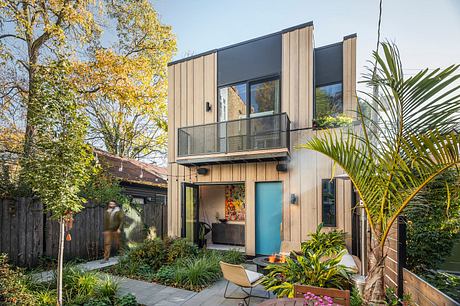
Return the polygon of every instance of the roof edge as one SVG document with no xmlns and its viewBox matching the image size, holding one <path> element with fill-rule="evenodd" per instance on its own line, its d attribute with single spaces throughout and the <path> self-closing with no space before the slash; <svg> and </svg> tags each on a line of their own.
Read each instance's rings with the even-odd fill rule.
<svg viewBox="0 0 460 306">
<path fill-rule="evenodd" d="M 210 50 L 194 55 L 173 61 L 169 62 L 166 66 L 171 66 L 179 63 L 195 59 L 204 56 L 220 51 L 237 46 L 245 44 L 272 36 L 282 34 L 303 28 L 313 26 L 313 20 L 305 23 L 300 24 L 272 33 L 261 36 L 247 40 L 233 44 L 218 48 Z"/>
<path fill-rule="evenodd" d="M 357 33 L 352 33 L 354 34 L 350 34 L 343 37 L 343 40 L 352 39 L 350 38 L 355 38 L 357 37 Z"/>
</svg>

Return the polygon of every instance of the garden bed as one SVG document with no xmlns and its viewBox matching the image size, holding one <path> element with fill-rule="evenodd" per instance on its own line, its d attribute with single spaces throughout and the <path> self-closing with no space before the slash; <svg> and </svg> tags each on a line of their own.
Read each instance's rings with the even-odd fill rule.
<svg viewBox="0 0 460 306">
<path fill-rule="evenodd" d="M 106 272 L 116 275 L 134 279 L 158 283 L 169 286 L 198 292 L 211 285 L 222 277 L 219 261 L 236 264 L 242 263 L 246 260 L 244 254 L 236 250 L 224 251 L 200 249 L 183 239 L 178 238 L 176 239 L 157 239 L 147 240 L 135 247 L 129 250 L 119 259 L 119 263 L 107 269 Z"/>
<path fill-rule="evenodd" d="M 118 288 L 118 284 L 112 278 L 93 271 L 89 272 L 83 270 L 73 265 L 68 265 L 64 268 L 63 275 L 63 301 L 64 305 L 116 306 L 138 306 L 135 296 L 129 294 L 122 296 L 117 296 Z M 8 264 L 7 255 L 0 255 L 0 305 L 56 305 L 57 296 L 56 285 L 56 280 L 49 282 L 39 282 L 30 275 L 23 274 L 23 270 L 14 267 Z"/>
</svg>

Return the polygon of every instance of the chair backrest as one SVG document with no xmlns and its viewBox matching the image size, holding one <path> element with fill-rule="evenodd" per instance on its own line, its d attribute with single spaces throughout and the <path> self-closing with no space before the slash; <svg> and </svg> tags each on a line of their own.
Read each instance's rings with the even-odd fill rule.
<svg viewBox="0 0 460 306">
<path fill-rule="evenodd" d="M 303 297 L 305 293 L 309 292 L 321 296 L 328 296 L 332 298 L 335 303 L 346 306 L 350 305 L 350 290 L 342 290 L 330 288 L 323 288 L 311 286 L 301 285 L 294 285 L 295 295 L 296 298 Z"/>
<path fill-rule="evenodd" d="M 287 255 L 288 255 L 292 252 L 290 251 L 299 252 L 301 251 L 301 242 L 283 240 L 281 243 L 280 250 L 280 254 Z"/>
<path fill-rule="evenodd" d="M 220 265 L 223 275 L 224 278 L 229 281 L 239 286 L 245 287 L 249 287 L 252 285 L 251 284 L 246 273 L 245 268 L 241 265 L 236 265 L 227 263 L 220 261 Z"/>
</svg>

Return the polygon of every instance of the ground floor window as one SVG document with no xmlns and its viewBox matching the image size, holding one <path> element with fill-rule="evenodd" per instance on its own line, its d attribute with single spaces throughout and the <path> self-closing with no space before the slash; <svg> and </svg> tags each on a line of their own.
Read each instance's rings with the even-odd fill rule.
<svg viewBox="0 0 460 306">
<path fill-rule="evenodd" d="M 332 227 L 336 227 L 336 179 L 323 179 L 322 182 L 322 222 L 324 226 Z"/>
</svg>

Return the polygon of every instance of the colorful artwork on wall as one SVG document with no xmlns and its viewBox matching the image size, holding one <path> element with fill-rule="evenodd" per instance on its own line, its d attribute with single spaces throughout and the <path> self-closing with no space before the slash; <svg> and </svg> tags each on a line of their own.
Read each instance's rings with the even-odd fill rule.
<svg viewBox="0 0 460 306">
<path fill-rule="evenodd" d="M 246 212 L 245 207 L 245 189 L 244 185 L 225 185 L 225 218 L 230 221 L 245 221 Z"/>
</svg>

